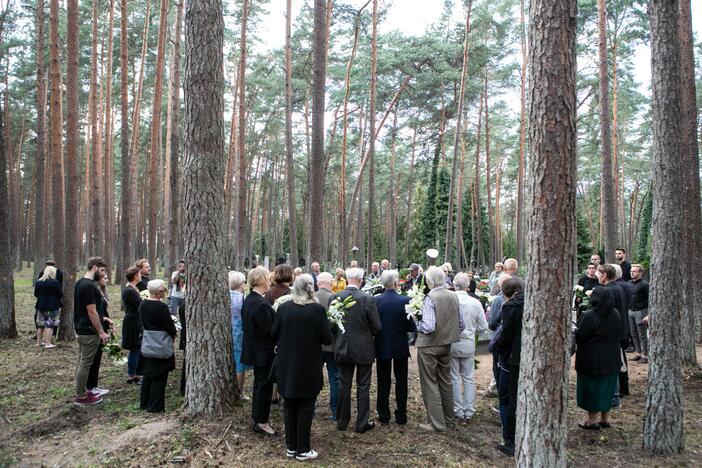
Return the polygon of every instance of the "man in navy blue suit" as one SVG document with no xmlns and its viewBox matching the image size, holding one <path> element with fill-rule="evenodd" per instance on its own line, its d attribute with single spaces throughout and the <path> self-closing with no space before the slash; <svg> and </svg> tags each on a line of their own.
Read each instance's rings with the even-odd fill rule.
<svg viewBox="0 0 702 468">
<path fill-rule="evenodd" d="M 391 386 L 391 369 L 394 370 L 395 382 L 395 395 L 397 407 L 395 414 L 396 423 L 402 425 L 407 423 L 407 414 L 406 410 L 408 381 L 408 359 L 410 355 L 408 341 L 408 333 L 416 332 L 416 326 L 413 320 L 408 318 L 404 307 L 411 301 L 409 297 L 398 294 L 399 284 L 399 276 L 397 270 L 385 270 L 380 277 L 385 288 L 385 292 L 374 297 L 382 325 L 382 330 L 375 340 L 377 379 L 378 392 L 377 397 L 377 409 L 379 422 L 383 425 L 389 424 L 390 418 L 389 398 Z"/>
</svg>

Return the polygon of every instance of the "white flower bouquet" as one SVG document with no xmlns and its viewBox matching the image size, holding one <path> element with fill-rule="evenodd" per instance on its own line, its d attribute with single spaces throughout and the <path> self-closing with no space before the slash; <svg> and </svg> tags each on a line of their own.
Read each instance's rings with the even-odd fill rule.
<svg viewBox="0 0 702 468">
<path fill-rule="evenodd" d="M 422 316 L 422 311 L 424 299 L 425 296 L 422 289 L 420 289 L 419 285 L 415 285 L 407 292 L 407 296 L 410 297 L 410 303 L 405 306 L 406 313 L 408 319 L 413 319 L 416 321 L 421 320 Z"/>
<path fill-rule="evenodd" d="M 346 315 L 346 311 L 355 305 L 357 303 L 351 295 L 342 300 L 338 298 L 336 298 L 331 302 L 326 315 L 332 326 L 334 326 L 340 330 L 342 334 L 346 331 L 343 325 L 343 319 Z"/>
<path fill-rule="evenodd" d="M 290 301 L 292 299 L 292 295 L 291 294 L 287 294 L 286 295 L 279 297 L 274 303 L 272 307 L 276 313 L 279 307 L 279 306 L 286 302 Z"/>
</svg>

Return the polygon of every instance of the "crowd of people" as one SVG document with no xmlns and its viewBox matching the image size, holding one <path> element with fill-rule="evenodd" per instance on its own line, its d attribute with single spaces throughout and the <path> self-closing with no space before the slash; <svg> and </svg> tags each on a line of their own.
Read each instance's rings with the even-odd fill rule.
<svg viewBox="0 0 702 468">
<path fill-rule="evenodd" d="M 497 264 L 488 279 L 480 286 L 490 290 L 489 308 L 476 293 L 477 278 L 469 271 L 454 274 L 450 264 L 424 269 L 418 264 L 410 264 L 409 273 L 402 277 L 386 260 L 372 263 L 367 275 L 355 260 L 345 269 L 336 268 L 333 275 L 313 263 L 308 274 L 283 262 L 270 271 L 260 265 L 246 272 L 229 271 L 228 279 L 235 373 L 244 400 L 251 402 L 252 431 L 269 437 L 278 434 L 269 421 L 272 404 L 283 401 L 287 457 L 310 461 L 319 455 L 311 448 L 310 432 L 318 397 L 325 383 L 322 371 L 326 368 L 331 420 L 341 432 L 351 424 L 353 378 L 356 374 L 356 419 L 352 428 L 360 434 L 374 429 L 376 423 L 371 416 L 370 387 L 375 363 L 377 388 L 375 408 L 379 425 L 409 423 L 407 410 L 410 346 L 415 345 L 422 398 L 427 420 L 417 422 L 421 431 L 444 432 L 472 418 L 476 411 L 475 358 L 478 335 L 491 329 L 489 349 L 493 356 L 493 379 L 484 395 L 497 398 L 503 438 L 496 448 L 507 455 L 513 455 L 518 401 L 522 322 L 527 284 L 518 275 L 518 262 L 511 258 Z M 626 351 L 635 353 L 630 361 L 647 364 L 648 287 L 641 264 L 629 265 L 621 248 L 614 264 L 602 264 L 600 255 L 594 253 L 577 286 L 585 293 L 575 301 L 574 339 L 575 367 L 577 374 L 577 404 L 588 416 L 579 425 L 584 431 L 610 428 L 609 414 L 629 393 Z M 169 372 L 175 368 L 175 340 L 182 322 L 180 348 L 185 351 L 185 316 L 187 276 L 184 260 L 170 276 L 169 286 L 162 279 L 150 279 L 151 267 L 144 258 L 125 271 L 121 297 L 125 314 L 121 331 L 121 348 L 128 351 L 126 383 L 141 385 L 140 409 L 150 412 L 165 411 L 165 390 Z M 109 390 L 97 386 L 102 350 L 113 327 L 108 310 L 106 264 L 100 257 L 92 257 L 74 292 L 74 324 L 78 345 L 75 404 L 98 404 Z M 35 285 L 37 346 L 52 348 L 52 328 L 56 326 L 62 293 L 56 265 L 47 265 Z M 405 292 L 419 289 L 424 293 L 420 314 L 409 314 L 410 298 Z M 328 319 L 329 308 L 344 309 L 341 325 Z M 247 373 L 253 371 L 251 398 L 243 393 Z M 389 402 L 394 379 L 395 411 Z M 183 371 L 181 393 L 186 389 Z"/>
</svg>

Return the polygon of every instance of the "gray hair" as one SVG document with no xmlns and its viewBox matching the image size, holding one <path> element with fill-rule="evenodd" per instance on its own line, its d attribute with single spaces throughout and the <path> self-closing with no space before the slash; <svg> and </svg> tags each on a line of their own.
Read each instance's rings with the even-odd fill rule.
<svg viewBox="0 0 702 468">
<path fill-rule="evenodd" d="M 461 272 L 456 275 L 453 280 L 453 284 L 454 288 L 458 291 L 464 291 L 468 289 L 470 281 L 466 273 Z"/>
<path fill-rule="evenodd" d="M 246 278 L 244 274 L 240 272 L 236 271 L 228 271 L 228 285 L 230 290 L 236 290 L 242 287 L 246 282 Z"/>
<path fill-rule="evenodd" d="M 446 282 L 446 276 L 444 272 L 441 268 L 434 266 L 430 266 L 427 270 L 424 275 L 427 286 L 431 289 L 440 286 L 444 286 Z"/>
<path fill-rule="evenodd" d="M 162 290 L 166 291 L 166 286 L 165 282 L 161 279 L 150 280 L 147 284 L 147 289 L 151 297 L 155 297 Z"/>
<path fill-rule="evenodd" d="M 347 280 L 354 280 L 358 282 L 362 282 L 364 277 L 364 273 L 363 269 L 356 267 L 351 267 L 346 270 L 345 273 Z"/>
<path fill-rule="evenodd" d="M 316 302 L 314 296 L 314 289 L 312 276 L 308 274 L 301 274 L 294 280 L 291 293 L 293 302 L 300 305 L 303 305 Z"/>
<path fill-rule="evenodd" d="M 611 264 L 614 269 L 616 274 L 615 276 L 615 280 L 617 280 L 621 278 L 623 273 L 622 274 L 622 269 L 620 265 L 615 263 L 614 263 L 612 264 Z"/>
<path fill-rule="evenodd" d="M 399 283 L 399 275 L 397 270 L 385 270 L 381 275 L 380 279 L 383 285 L 386 289 L 390 289 L 394 288 L 397 283 Z"/>
<path fill-rule="evenodd" d="M 331 273 L 327 272 L 321 272 L 321 273 L 317 275 L 317 283 L 331 284 L 333 281 L 333 277 Z"/>
</svg>

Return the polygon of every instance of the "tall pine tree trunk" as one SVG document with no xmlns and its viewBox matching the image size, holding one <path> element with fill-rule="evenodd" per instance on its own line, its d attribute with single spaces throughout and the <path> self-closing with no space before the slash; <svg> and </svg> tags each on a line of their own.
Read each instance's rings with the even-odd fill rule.
<svg viewBox="0 0 702 468">
<path fill-rule="evenodd" d="M 307 266 L 313 262 L 322 260 L 323 251 L 324 201 L 324 188 L 325 182 L 324 163 L 325 159 L 324 148 L 324 125 L 326 62 L 327 52 L 326 4 L 325 0 L 314 0 L 314 13 L 312 97 L 312 118 L 310 172 L 310 184 L 309 188 L 310 198 L 309 204 L 311 229 L 316 230 L 315 234 L 309 236 L 309 257 L 306 261 Z"/>
<path fill-rule="evenodd" d="M 525 12 L 525 0 L 520 0 L 520 20 L 521 54 L 522 57 L 520 79 L 520 133 L 519 160 L 517 182 L 516 223 L 516 253 L 517 259 L 520 263 L 524 262 L 525 255 L 524 248 L 524 215 L 525 205 L 524 182 L 526 170 L 526 128 L 527 124 L 526 107 L 527 60 L 528 56 L 526 37 Z"/>
<path fill-rule="evenodd" d="M 99 0 L 93 0 L 92 15 L 92 46 L 90 76 L 90 103 L 91 155 L 90 190 L 93 195 L 89 196 L 90 211 L 86 219 L 91 225 L 93 237 L 89 252 L 90 256 L 102 256 L 104 245 L 104 232 L 105 222 L 95 222 L 91 220 L 101 218 L 103 214 L 102 206 L 103 202 L 102 191 L 102 156 L 99 149 L 98 100 L 98 10 Z"/>
<path fill-rule="evenodd" d="M 611 121 L 609 87 L 609 79 L 607 53 L 607 17 L 605 0 L 597 0 L 598 12 L 599 58 L 599 104 L 600 126 L 601 177 L 603 213 L 602 220 L 604 228 L 604 262 L 615 263 L 615 250 L 619 241 L 618 232 L 617 206 L 614 179 L 615 175 L 612 164 L 611 137 Z"/>
<path fill-rule="evenodd" d="M 294 266 L 298 266 L 297 222 L 294 183 L 294 177 L 295 173 L 294 169 L 292 127 L 292 54 L 291 41 L 292 19 L 292 0 L 287 0 L 286 5 L 286 27 L 285 60 L 285 121 L 286 183 L 288 203 L 288 219 L 290 250 L 291 261 Z M 341 218 L 343 221 L 343 211 Z"/>
<path fill-rule="evenodd" d="M 120 260 L 118 264 L 117 277 L 121 276 L 131 262 L 136 260 L 134 252 L 135 218 L 134 194 L 131 189 L 133 185 L 131 169 L 132 164 L 131 160 L 129 128 L 128 93 L 128 0 L 121 0 L 120 25 L 120 115 L 121 119 L 120 138 L 121 174 L 120 227 Z"/>
<path fill-rule="evenodd" d="M 681 88 L 680 46 L 677 25 L 679 6 L 677 0 L 650 0 L 649 9 L 653 96 L 652 101 L 653 123 L 653 198 L 651 274 L 649 306 L 649 354 L 650 358 L 643 440 L 644 449 L 653 454 L 668 455 L 684 450 L 682 380 L 681 371 L 682 345 L 681 341 L 682 311 L 685 306 L 683 294 L 668 294 L 665 287 L 670 277 L 680 270 L 680 259 L 686 257 L 685 243 L 680 241 L 685 235 L 684 223 L 687 215 L 684 196 L 685 171 L 691 171 L 685 164 L 682 141 L 684 137 L 682 119 L 683 106 Z"/>
<path fill-rule="evenodd" d="M 247 222 L 246 215 L 247 197 L 246 190 L 247 170 L 246 137 L 246 70 L 247 48 L 247 23 L 249 11 L 249 0 L 242 0 L 239 65 L 238 80 L 238 103 L 239 107 L 238 114 L 238 167 L 236 172 L 237 180 L 235 185 L 238 196 L 236 204 L 237 208 L 235 218 L 235 261 L 234 268 L 240 270 L 244 268 L 246 245 L 246 230 Z"/>
<path fill-rule="evenodd" d="M 105 96 L 104 129 L 103 133 L 104 141 L 104 172 L 103 185 L 104 193 L 103 218 L 105 222 L 105 247 L 103 251 L 103 257 L 107 265 L 108 279 L 112 277 L 113 258 L 115 233 L 114 228 L 114 172 L 112 134 L 112 87 L 114 11 L 114 0 L 109 0 L 109 13 L 107 47 L 107 65 L 105 75 Z M 117 271 L 117 280 L 121 279 L 121 274 Z"/>
<path fill-rule="evenodd" d="M 46 224 L 46 206 L 45 202 L 46 190 L 44 180 L 46 176 L 45 128 L 46 124 L 46 82 L 44 58 L 44 29 L 45 17 L 44 0 L 36 0 L 35 38 L 36 82 L 37 106 L 36 135 L 35 152 L 35 178 L 37 182 L 35 187 L 34 212 L 34 232 L 33 236 L 34 260 L 34 270 L 33 277 L 36 277 L 46 260 L 48 231 Z"/>
<path fill-rule="evenodd" d="M 489 113 L 488 94 L 488 82 L 487 65 L 485 71 L 485 89 L 484 94 L 485 100 L 484 104 L 485 118 L 484 127 L 485 125 L 485 142 L 486 164 L 486 185 L 488 233 L 489 254 L 488 261 L 490 267 L 496 260 L 495 251 L 493 205 L 492 207 L 491 166 Z"/>
<path fill-rule="evenodd" d="M 529 137 L 531 152 L 527 237 L 528 259 L 527 287 L 522 330 L 522 345 L 518 397 L 515 453 L 517 466 L 550 467 L 565 467 L 567 463 L 566 441 L 567 433 L 568 377 L 570 361 L 568 350 L 571 331 L 571 312 L 570 303 L 576 246 L 575 196 L 576 192 L 576 0 L 532 0 L 529 23 L 530 58 L 529 63 Z"/>
<path fill-rule="evenodd" d="M 59 43 L 59 7 L 58 0 L 50 0 L 50 81 L 51 97 L 50 116 L 51 140 L 50 139 L 52 170 L 50 176 L 52 180 L 52 187 L 50 199 L 52 203 L 51 221 L 52 229 L 51 234 L 53 259 L 60 268 L 67 268 L 65 260 L 64 197 L 63 137 L 63 123 L 61 85 L 61 79 Z M 65 321 L 65 308 L 62 308 L 61 321 Z"/>
<path fill-rule="evenodd" d="M 368 209 L 368 241 L 366 255 L 366 265 L 369 266 L 373 261 L 375 238 L 374 230 L 375 222 L 375 150 L 376 130 L 375 126 L 376 118 L 376 99 L 377 77 L 377 44 L 378 4 L 377 0 L 373 0 L 372 16 L 371 57 L 370 82 L 369 115 L 370 125 L 369 146 L 369 175 L 368 182 L 369 186 Z"/>
<path fill-rule="evenodd" d="M 452 261 L 453 255 L 453 249 L 454 209 L 456 196 L 461 197 L 460 193 L 456 194 L 456 185 L 459 179 L 458 174 L 458 165 L 460 157 L 460 151 L 463 134 L 462 126 L 463 110 L 466 84 L 468 63 L 468 57 L 469 41 L 468 36 L 470 32 L 470 18 L 472 7 L 472 0 L 468 0 L 467 6 L 463 48 L 462 67 L 461 77 L 456 115 L 456 128 L 455 132 L 453 154 L 449 193 L 447 221 L 446 226 L 444 260 L 446 263 Z M 463 242 L 456 233 L 456 244 Z M 461 216 L 460 211 L 457 216 Z"/>
<path fill-rule="evenodd" d="M 684 241 L 686 254 L 682 260 L 689 264 L 689 268 L 696 269 L 695 262 L 702 252 L 702 214 L 700 207 L 699 150 L 697 140 L 697 118 L 694 50 L 691 17 L 691 4 L 689 0 L 680 0 L 680 13 L 678 27 L 680 46 L 682 125 L 682 142 L 681 155 L 685 169 L 684 204 L 687 208 Z M 685 306 L 684 326 L 682 327 L 683 347 L 683 363 L 690 365 L 697 365 L 695 343 L 697 338 L 702 338 L 702 294 L 694 283 L 693 275 L 683 275 Z"/>
<path fill-rule="evenodd" d="M 223 312 L 229 309 L 226 281 L 225 248 L 225 227 L 220 218 L 223 208 L 224 134 L 223 111 L 223 46 L 224 26 L 221 0 L 187 1 L 185 13 L 185 65 L 184 88 L 185 103 L 184 186 L 185 219 L 184 228 L 186 259 L 188 266 L 188 305 L 186 310 L 187 336 L 187 376 L 186 399 L 191 413 L 197 415 L 224 415 L 230 412 L 237 393 L 232 354 L 232 335 L 229 315 Z"/>
</svg>

